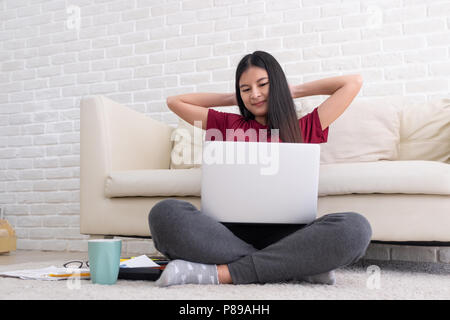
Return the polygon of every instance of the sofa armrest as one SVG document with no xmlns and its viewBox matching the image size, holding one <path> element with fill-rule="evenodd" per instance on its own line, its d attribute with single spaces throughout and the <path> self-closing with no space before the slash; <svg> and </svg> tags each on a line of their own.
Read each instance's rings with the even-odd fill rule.
<svg viewBox="0 0 450 320">
<path fill-rule="evenodd" d="M 91 223 L 98 220 L 92 218 L 101 211 L 104 201 L 110 201 L 105 197 L 104 188 L 105 180 L 109 173 L 113 171 L 128 170 L 169 169 L 172 145 L 171 136 L 173 128 L 167 125 L 101 96 L 96 96 L 82 99 L 80 106 L 80 189 L 80 229 L 82 233 L 89 229 Z"/>
<path fill-rule="evenodd" d="M 171 137 L 174 128 L 115 102 L 103 96 L 95 96 L 81 100 L 81 157 L 85 160 L 84 164 L 88 166 L 97 159 L 101 159 L 106 172 L 121 170 L 166 169 L 170 169 L 170 157 L 173 144 Z"/>
</svg>

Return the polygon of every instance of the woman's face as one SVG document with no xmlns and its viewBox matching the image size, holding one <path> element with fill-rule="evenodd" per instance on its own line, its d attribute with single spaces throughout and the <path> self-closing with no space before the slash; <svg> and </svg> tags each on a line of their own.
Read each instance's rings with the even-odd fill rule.
<svg viewBox="0 0 450 320">
<path fill-rule="evenodd" d="M 265 69 L 258 67 L 252 66 L 244 72 L 242 74 L 239 81 L 240 94 L 246 108 L 255 116 L 255 120 L 262 124 L 266 125 L 266 115 L 268 111 L 269 85 L 269 80 L 268 75 Z"/>
</svg>

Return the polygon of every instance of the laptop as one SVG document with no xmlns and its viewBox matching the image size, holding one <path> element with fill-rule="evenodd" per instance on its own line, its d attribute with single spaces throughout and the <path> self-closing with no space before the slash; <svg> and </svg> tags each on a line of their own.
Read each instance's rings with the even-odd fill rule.
<svg viewBox="0 0 450 320">
<path fill-rule="evenodd" d="M 320 156 L 320 144 L 229 141 L 204 141 L 202 156 L 201 205 L 201 212 L 220 222 L 231 223 L 305 224 L 309 223 L 316 219 L 317 209 Z"/>
</svg>

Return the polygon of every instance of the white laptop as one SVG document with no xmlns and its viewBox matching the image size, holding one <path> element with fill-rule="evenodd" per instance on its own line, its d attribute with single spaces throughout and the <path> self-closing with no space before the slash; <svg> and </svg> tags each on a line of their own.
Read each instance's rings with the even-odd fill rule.
<svg viewBox="0 0 450 320">
<path fill-rule="evenodd" d="M 320 144 L 255 142 L 213 141 L 204 141 L 202 159 L 201 212 L 221 222 L 234 223 L 269 223 L 292 224 L 308 224 L 316 218 L 317 208 L 320 156 Z"/>
</svg>

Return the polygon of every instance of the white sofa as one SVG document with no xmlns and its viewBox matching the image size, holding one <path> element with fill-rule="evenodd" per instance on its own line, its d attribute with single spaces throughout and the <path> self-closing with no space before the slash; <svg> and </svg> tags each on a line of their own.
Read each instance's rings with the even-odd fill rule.
<svg viewBox="0 0 450 320">
<path fill-rule="evenodd" d="M 370 221 L 373 231 L 372 240 L 391 242 L 450 242 L 450 99 L 441 99 L 431 103 L 406 104 L 400 96 L 389 98 L 381 105 L 366 99 L 356 98 L 343 115 L 330 126 L 328 142 L 321 145 L 321 158 L 318 205 L 318 216 L 334 212 L 353 211 L 362 214 Z M 202 134 L 196 134 L 196 141 L 190 138 L 195 129 L 181 119 L 177 129 L 101 96 L 95 96 L 81 99 L 81 233 L 93 236 L 117 236 L 150 237 L 147 217 L 152 206 L 161 200 L 169 197 L 187 200 L 200 209 L 201 175 L 201 164 L 174 163 L 171 154 L 178 155 L 191 148 L 193 153 L 201 151 Z M 298 117 L 311 111 L 315 105 L 304 99 Z M 237 107 L 214 108 L 230 112 L 237 112 Z"/>
</svg>

